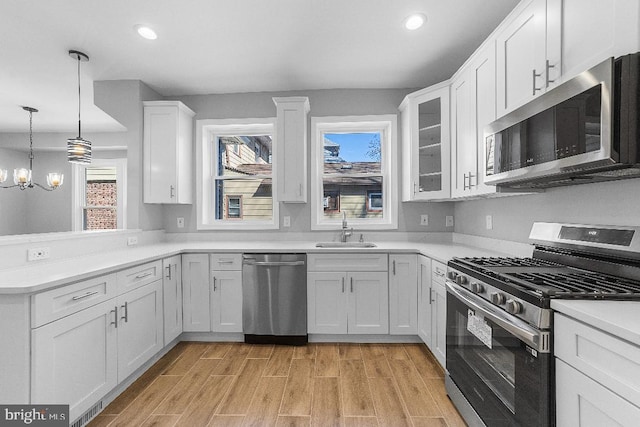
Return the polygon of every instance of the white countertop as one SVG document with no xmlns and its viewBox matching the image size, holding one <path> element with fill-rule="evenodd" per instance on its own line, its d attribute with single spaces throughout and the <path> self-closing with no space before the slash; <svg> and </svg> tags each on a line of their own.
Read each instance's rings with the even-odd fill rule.
<svg viewBox="0 0 640 427">
<path fill-rule="evenodd" d="M 551 303 L 551 308 L 570 317 L 604 331 L 634 344 L 640 346 L 640 301 L 606 301 L 584 300 L 553 300 Z"/>
<path fill-rule="evenodd" d="M 219 242 L 198 242 L 164 243 L 141 246 L 79 257 L 70 258 L 62 261 L 50 262 L 46 261 L 24 267 L 0 270 L 0 294 L 25 294 L 38 292 L 68 284 L 72 282 L 134 266 L 138 264 L 182 253 L 213 252 L 294 252 L 317 253 L 347 252 L 356 253 L 364 252 L 413 253 L 422 254 L 444 263 L 454 257 L 497 256 L 509 255 L 493 250 L 453 243 L 426 243 L 394 241 L 390 242 L 376 242 L 376 248 L 317 248 L 314 242 L 293 241 L 257 242 L 245 241 L 241 242 L 221 241 Z"/>
</svg>

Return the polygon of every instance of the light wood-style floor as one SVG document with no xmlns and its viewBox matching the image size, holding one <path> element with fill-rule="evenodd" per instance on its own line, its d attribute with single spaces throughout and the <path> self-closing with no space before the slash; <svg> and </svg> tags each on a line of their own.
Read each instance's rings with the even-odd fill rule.
<svg viewBox="0 0 640 427">
<path fill-rule="evenodd" d="M 253 345 L 241 343 L 210 343 L 182 342 L 164 356 L 108 406 L 90 423 L 90 427 L 143 426 L 351 426 L 465 426 L 464 422 L 446 395 L 442 370 L 423 344 L 310 344 L 304 347 Z"/>
</svg>

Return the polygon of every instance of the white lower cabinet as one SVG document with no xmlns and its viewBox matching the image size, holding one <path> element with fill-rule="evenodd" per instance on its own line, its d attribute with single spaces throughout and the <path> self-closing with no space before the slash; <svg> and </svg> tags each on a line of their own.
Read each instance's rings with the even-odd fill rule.
<svg viewBox="0 0 640 427">
<path fill-rule="evenodd" d="M 242 271 L 214 271 L 212 273 L 211 304 L 211 330 L 214 332 L 243 332 L 242 323 Z"/>
<path fill-rule="evenodd" d="M 417 311 L 418 307 L 417 274 L 417 255 L 413 254 L 404 254 L 400 255 L 389 255 L 389 330 L 390 334 L 396 334 L 415 335 L 418 330 L 418 318 Z"/>
<path fill-rule="evenodd" d="M 578 427 L 613 426 L 637 426 L 640 417 L 640 346 L 559 313 L 554 313 L 554 339 L 556 374 L 556 425 L 561 426 Z"/>
<path fill-rule="evenodd" d="M 387 272 L 309 272 L 307 277 L 308 295 L 308 332 L 322 334 L 385 334 L 389 333 L 388 296 L 388 281 Z"/>
<path fill-rule="evenodd" d="M 118 382 L 125 379 L 154 355 L 164 347 L 163 325 L 162 282 L 156 281 L 117 297 L 118 315 L 117 333 L 118 341 Z"/>
<path fill-rule="evenodd" d="M 116 319 L 117 313 L 115 300 L 109 300 L 71 315 L 32 330 L 32 350 L 31 403 L 70 404 L 70 419 L 74 420 L 93 405 L 118 384 L 118 355 Z"/>
<path fill-rule="evenodd" d="M 437 261 L 429 259 L 428 257 L 420 256 L 419 264 L 420 268 L 420 274 L 419 279 L 420 283 L 419 306 L 419 327 L 418 334 L 423 341 L 429 348 L 440 364 L 444 367 L 446 363 L 446 292 L 445 283 L 446 265 Z"/>
<path fill-rule="evenodd" d="M 211 328 L 210 291 L 209 276 L 209 254 L 184 254 L 182 258 L 183 311 L 183 330 L 186 332 L 209 332 Z"/>
<path fill-rule="evenodd" d="M 31 402 L 70 404 L 70 419 L 75 420 L 105 395 L 164 347 L 163 335 L 162 282 L 158 280 L 98 304 L 63 317 L 32 330 L 32 351 Z M 48 311 L 48 307 L 34 306 L 35 311 Z"/>
<path fill-rule="evenodd" d="M 164 339 L 165 345 L 168 344 L 180 335 L 183 330 L 183 313 L 182 290 L 182 263 L 180 254 L 163 260 L 163 286 L 164 330 Z"/>
</svg>

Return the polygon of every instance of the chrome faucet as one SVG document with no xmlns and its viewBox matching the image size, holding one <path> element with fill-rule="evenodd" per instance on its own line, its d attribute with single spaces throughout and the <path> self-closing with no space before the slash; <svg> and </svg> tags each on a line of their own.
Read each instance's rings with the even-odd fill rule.
<svg viewBox="0 0 640 427">
<path fill-rule="evenodd" d="M 350 237 L 353 233 L 353 228 L 348 228 L 346 217 L 346 212 L 343 212 L 342 225 L 342 229 L 340 238 L 342 243 L 346 243 L 349 236 Z"/>
</svg>

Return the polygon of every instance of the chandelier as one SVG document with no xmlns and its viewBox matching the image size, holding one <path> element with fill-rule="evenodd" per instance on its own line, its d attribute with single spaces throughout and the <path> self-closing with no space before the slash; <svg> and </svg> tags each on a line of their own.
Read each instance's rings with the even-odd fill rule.
<svg viewBox="0 0 640 427">
<path fill-rule="evenodd" d="M 13 175 L 14 185 L 4 186 L 0 186 L 0 188 L 12 188 L 16 187 L 22 190 L 36 186 L 47 191 L 52 191 L 60 187 L 63 183 L 63 174 L 55 172 L 49 173 L 47 175 L 47 187 L 32 181 L 33 159 L 34 159 L 33 148 L 32 114 L 39 111 L 35 108 L 23 106 L 23 109 L 29 113 L 29 138 L 30 142 L 29 161 L 29 169 L 23 168 L 16 168 Z M 0 169 L 0 183 L 5 182 L 8 176 L 8 173 L 6 169 Z"/>
<path fill-rule="evenodd" d="M 67 154 L 69 162 L 81 164 L 91 164 L 91 142 L 82 138 L 81 133 L 81 97 L 80 74 L 80 62 L 89 62 L 89 57 L 85 54 L 79 51 L 73 50 L 68 51 L 69 56 L 77 60 L 78 92 L 78 137 L 67 139 Z"/>
</svg>

